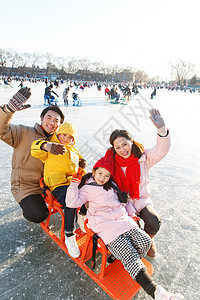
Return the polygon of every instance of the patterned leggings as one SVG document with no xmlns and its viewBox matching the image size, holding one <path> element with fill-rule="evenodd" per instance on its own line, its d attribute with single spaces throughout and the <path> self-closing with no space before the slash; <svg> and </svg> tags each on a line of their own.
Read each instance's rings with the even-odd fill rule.
<svg viewBox="0 0 200 300">
<path fill-rule="evenodd" d="M 136 227 L 124 233 L 117 237 L 117 238 L 107 245 L 107 247 L 112 254 L 118 259 L 121 261 L 124 267 L 129 273 L 133 279 L 134 279 L 141 270 L 146 270 L 145 266 L 141 260 L 141 258 L 145 256 L 151 245 L 151 239 L 148 234 L 141 229 L 137 227 Z"/>
</svg>

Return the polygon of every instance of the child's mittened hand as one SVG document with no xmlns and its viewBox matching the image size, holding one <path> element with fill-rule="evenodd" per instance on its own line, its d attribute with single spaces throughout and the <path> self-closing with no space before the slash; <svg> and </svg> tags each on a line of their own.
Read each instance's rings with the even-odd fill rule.
<svg viewBox="0 0 200 300">
<path fill-rule="evenodd" d="M 17 112 L 15 111 L 20 111 L 30 107 L 32 105 L 28 104 L 25 104 L 31 95 L 30 88 L 24 87 L 26 88 L 21 88 L 10 100 L 6 106 L 7 111 L 11 112 L 12 113 Z"/>
<path fill-rule="evenodd" d="M 53 155 L 57 155 L 59 154 L 63 155 L 66 151 L 66 149 L 64 145 L 63 144 L 55 143 L 47 142 L 49 143 L 46 143 L 44 148 L 45 148 L 46 151 L 52 153 Z"/>
<path fill-rule="evenodd" d="M 163 119 L 160 114 L 159 110 L 153 109 L 151 110 L 150 111 L 150 115 L 149 119 L 150 118 L 152 122 L 157 128 L 158 129 L 165 126 L 165 123 Z"/>
<path fill-rule="evenodd" d="M 82 176 L 84 172 L 84 170 L 79 167 L 78 172 L 72 175 L 72 182 L 79 183 L 81 182 Z"/>
</svg>

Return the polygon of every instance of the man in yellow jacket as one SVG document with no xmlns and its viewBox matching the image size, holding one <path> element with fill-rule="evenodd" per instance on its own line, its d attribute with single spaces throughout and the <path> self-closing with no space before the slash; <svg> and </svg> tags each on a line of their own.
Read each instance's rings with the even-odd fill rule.
<svg viewBox="0 0 200 300">
<path fill-rule="evenodd" d="M 66 207 L 65 201 L 67 189 L 71 182 L 73 174 L 77 173 L 79 166 L 83 168 L 85 167 L 85 162 L 82 158 L 81 154 L 74 147 L 76 135 L 76 130 L 74 124 L 71 122 L 65 122 L 52 137 L 50 141 L 44 140 L 38 140 L 33 142 L 31 148 L 31 152 L 32 156 L 41 160 L 44 164 L 44 182 L 49 188 L 52 193 L 57 199 L 59 203 L 63 206 L 65 215 L 65 234 L 66 236 L 65 241 L 68 251 L 71 256 L 75 258 L 79 257 L 80 253 L 79 249 L 76 243 L 74 232 L 74 222 L 76 211 L 76 209 Z"/>
</svg>

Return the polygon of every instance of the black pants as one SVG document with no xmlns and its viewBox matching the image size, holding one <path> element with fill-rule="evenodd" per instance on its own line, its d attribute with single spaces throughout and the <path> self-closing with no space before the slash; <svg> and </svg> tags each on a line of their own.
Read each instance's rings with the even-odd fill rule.
<svg viewBox="0 0 200 300">
<path fill-rule="evenodd" d="M 65 186 L 60 186 L 54 189 L 52 193 L 57 199 L 58 202 L 63 206 L 65 217 L 65 230 L 66 234 L 72 234 L 75 228 L 75 224 L 74 223 L 76 215 L 76 208 L 71 208 L 67 207 L 65 201 L 67 189 L 70 186 L 68 185 L 63 185 Z"/>
<path fill-rule="evenodd" d="M 153 206 L 149 205 L 142 209 L 140 213 L 140 217 L 144 222 L 145 223 L 144 228 L 145 232 L 146 232 L 151 235 L 155 235 L 159 230 L 161 223 L 161 219 L 157 212 L 156 211 Z"/>
<path fill-rule="evenodd" d="M 40 194 L 35 194 L 37 195 L 30 195 L 21 200 L 21 202 L 19 203 L 23 211 L 23 214 L 24 218 L 32 222 L 36 223 L 40 223 L 44 221 L 48 216 L 49 212 L 44 200 Z"/>
<path fill-rule="evenodd" d="M 155 297 L 156 283 L 154 281 L 147 272 L 146 270 L 141 270 L 137 275 L 135 279 L 142 287 L 147 293 L 149 295 L 154 299 L 155 299 Z"/>
</svg>

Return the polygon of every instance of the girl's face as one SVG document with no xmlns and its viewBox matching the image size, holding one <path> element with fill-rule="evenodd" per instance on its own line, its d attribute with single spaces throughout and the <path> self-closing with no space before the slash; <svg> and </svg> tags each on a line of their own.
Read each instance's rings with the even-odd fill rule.
<svg viewBox="0 0 200 300">
<path fill-rule="evenodd" d="M 68 134 L 60 133 L 62 134 L 58 134 L 58 138 L 61 143 L 65 145 L 69 145 L 69 144 L 73 143 L 74 139 L 73 136 L 72 136 Z"/>
<path fill-rule="evenodd" d="M 132 148 L 132 142 L 128 139 L 127 139 L 124 137 L 119 137 L 115 139 L 113 143 L 114 149 L 118 155 L 124 158 L 126 158 L 130 157 Z"/>
<path fill-rule="evenodd" d="M 99 168 L 95 170 L 93 169 L 92 173 L 96 183 L 99 185 L 103 185 L 108 182 L 111 176 L 110 177 L 110 173 L 107 169 L 100 167 Z"/>
</svg>

